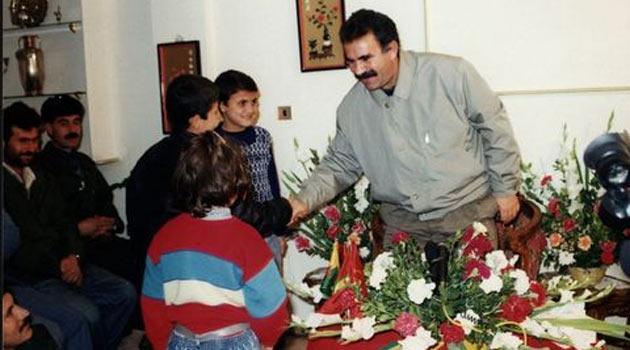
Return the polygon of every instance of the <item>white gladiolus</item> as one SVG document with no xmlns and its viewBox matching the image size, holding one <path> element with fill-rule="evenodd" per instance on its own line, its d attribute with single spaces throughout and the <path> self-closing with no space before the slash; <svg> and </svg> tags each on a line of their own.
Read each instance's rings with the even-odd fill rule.
<svg viewBox="0 0 630 350">
<path fill-rule="evenodd" d="M 387 277 L 387 270 L 395 267 L 394 263 L 394 259 L 391 252 L 385 252 L 378 255 L 374 261 L 372 267 L 372 271 L 368 282 L 370 286 L 378 290 L 380 290 L 382 284 Z"/>
<path fill-rule="evenodd" d="M 372 317 L 368 317 L 357 319 L 353 319 L 352 326 L 353 331 L 354 331 L 360 335 L 362 339 L 367 340 L 371 339 L 374 334 L 374 326 L 376 322 L 375 317 L 371 316 Z"/>
<path fill-rule="evenodd" d="M 359 253 L 360 257 L 364 259 L 368 257 L 370 253 L 370 249 L 367 247 L 362 247 L 359 249 Z"/>
<path fill-rule="evenodd" d="M 407 294 L 410 300 L 415 303 L 419 305 L 423 303 L 426 299 L 431 297 L 436 286 L 434 282 L 426 283 L 426 279 L 422 278 L 420 279 L 412 280 L 409 284 L 407 288 Z"/>
<path fill-rule="evenodd" d="M 574 254 L 570 252 L 564 251 L 561 250 L 559 254 L 559 264 L 563 266 L 567 266 L 572 264 L 576 262 L 575 261 Z"/>
<path fill-rule="evenodd" d="M 363 213 L 368 207 L 370 203 L 369 202 L 365 197 L 365 196 L 358 198 L 356 204 L 355 202 L 354 207 L 359 213 Z"/>
<path fill-rule="evenodd" d="M 502 250 L 495 250 L 486 254 L 485 259 L 486 264 L 491 270 L 497 274 L 500 274 L 503 269 L 507 267 L 509 262 L 505 254 Z"/>
<path fill-rule="evenodd" d="M 341 338 L 345 340 L 351 341 L 355 341 L 359 339 L 360 339 L 360 334 L 352 329 L 352 327 L 348 325 L 344 325 L 342 328 L 341 333 Z"/>
<path fill-rule="evenodd" d="M 473 229 L 477 232 L 483 233 L 487 233 L 488 230 L 487 229 L 482 223 L 478 222 L 474 222 L 473 225 Z"/>
</svg>

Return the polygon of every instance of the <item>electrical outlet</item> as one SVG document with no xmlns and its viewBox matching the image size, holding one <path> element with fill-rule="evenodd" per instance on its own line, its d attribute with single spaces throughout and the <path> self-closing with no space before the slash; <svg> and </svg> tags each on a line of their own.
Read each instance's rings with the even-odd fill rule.
<svg viewBox="0 0 630 350">
<path fill-rule="evenodd" d="M 291 110 L 291 106 L 278 106 L 278 120 L 291 120 L 292 118 Z"/>
</svg>

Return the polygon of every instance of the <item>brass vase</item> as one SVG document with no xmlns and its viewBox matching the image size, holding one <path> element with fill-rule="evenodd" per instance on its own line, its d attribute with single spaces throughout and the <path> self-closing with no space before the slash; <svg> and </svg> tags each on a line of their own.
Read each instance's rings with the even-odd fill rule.
<svg viewBox="0 0 630 350">
<path fill-rule="evenodd" d="M 20 37 L 18 41 L 19 47 L 15 54 L 18 62 L 20 81 L 27 96 L 41 95 L 42 93 L 45 76 L 44 67 L 44 56 L 39 44 L 39 37 L 36 35 L 26 35 Z"/>
<path fill-rule="evenodd" d="M 46 15 L 48 7 L 47 0 L 10 0 L 9 10 L 12 24 L 21 27 L 31 27 L 38 26 L 44 19 Z"/>
<path fill-rule="evenodd" d="M 605 275 L 606 267 L 578 268 L 580 267 L 569 267 L 569 273 L 571 277 L 585 286 L 593 286 L 598 284 L 602 280 Z"/>
</svg>

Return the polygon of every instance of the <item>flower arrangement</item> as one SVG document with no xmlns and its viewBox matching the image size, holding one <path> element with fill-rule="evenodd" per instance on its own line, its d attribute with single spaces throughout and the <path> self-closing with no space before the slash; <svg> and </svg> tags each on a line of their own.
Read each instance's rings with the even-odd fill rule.
<svg viewBox="0 0 630 350">
<path fill-rule="evenodd" d="M 294 239 L 298 251 L 305 252 L 310 255 L 316 255 L 326 260 L 330 259 L 336 243 L 344 244 L 352 234 L 356 238 L 359 250 L 359 254 L 364 261 L 369 261 L 372 257 L 373 241 L 372 228 L 374 215 L 378 209 L 371 199 L 369 182 L 365 177 L 361 177 L 355 184 L 340 194 L 328 204 L 302 223 L 299 229 L 300 234 Z M 283 183 L 289 190 L 291 194 L 296 194 L 303 178 L 294 173 L 283 172 Z M 310 149 L 310 157 L 306 160 L 299 161 L 307 177 L 319 163 L 320 158 L 316 150 Z M 297 152 L 298 146 L 297 141 L 293 141 Z"/>
<path fill-rule="evenodd" d="M 584 312 L 584 303 L 601 298 L 612 290 L 612 286 L 594 294 L 587 291 L 575 297 L 573 290 L 585 287 L 567 277 L 555 277 L 546 287 L 539 282 L 530 280 L 524 271 L 513 267 L 519 256 L 509 258 L 500 250 L 493 251 L 484 226 L 476 223 L 447 243 L 450 254 L 447 279 L 436 285 L 430 273 L 430 264 L 415 241 L 402 234 L 392 251 L 381 253 L 366 270 L 368 278 L 368 292 L 366 298 L 354 292 L 354 301 L 347 306 L 360 305 L 360 312 L 352 314 L 345 312 L 335 315 L 312 314 L 306 321 L 293 316 L 293 326 L 309 330 L 311 338 L 338 336 L 346 343 L 371 339 L 377 332 L 394 331 L 400 340 L 385 347 L 385 349 L 422 350 L 431 348 L 448 349 L 467 349 L 477 347 L 495 349 L 517 349 L 522 346 L 546 346 L 555 343 L 586 349 L 602 347 L 603 342 L 598 342 L 594 330 L 609 335 L 630 330 L 628 326 L 610 324 L 589 318 Z M 320 329 L 331 324 L 340 324 L 341 330 Z"/>
<path fill-rule="evenodd" d="M 591 170 L 582 165 L 577 155 L 575 139 L 569 152 L 566 147 L 568 137 L 566 124 L 563 131 L 563 155 L 554 161 L 553 166 L 555 174 L 547 174 L 541 177 L 533 173 L 530 163 L 523 165 L 523 194 L 542 208 L 542 217 L 541 227 L 547 238 L 547 248 L 542 252 L 542 271 L 557 271 L 569 266 L 587 268 L 613 264 L 616 260 L 615 251 L 617 241 L 623 234 L 604 225 L 597 214 L 601 187 L 597 178 Z"/>
</svg>

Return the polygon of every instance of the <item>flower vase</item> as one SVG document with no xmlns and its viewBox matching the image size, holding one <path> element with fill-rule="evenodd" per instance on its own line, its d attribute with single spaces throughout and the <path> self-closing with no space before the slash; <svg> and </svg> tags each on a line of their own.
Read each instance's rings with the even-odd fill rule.
<svg viewBox="0 0 630 350">
<path fill-rule="evenodd" d="M 20 81 L 27 96 L 41 95 L 42 93 L 45 75 L 44 68 L 44 55 L 39 44 L 39 39 L 37 35 L 26 35 L 19 38 L 19 48 L 15 54 L 18 62 L 18 66 Z"/>
<path fill-rule="evenodd" d="M 606 268 L 601 266 L 599 267 L 584 268 L 576 267 L 569 267 L 569 273 L 572 278 L 586 286 L 592 286 L 598 284 L 603 278 L 605 274 Z"/>
</svg>

